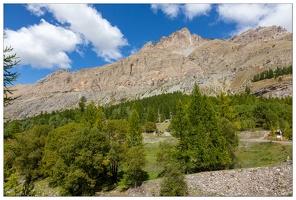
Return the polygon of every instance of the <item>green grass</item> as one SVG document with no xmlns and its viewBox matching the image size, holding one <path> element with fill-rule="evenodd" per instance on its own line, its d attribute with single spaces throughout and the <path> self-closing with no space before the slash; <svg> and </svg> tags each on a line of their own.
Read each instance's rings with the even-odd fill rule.
<svg viewBox="0 0 296 200">
<path fill-rule="evenodd" d="M 144 170 L 148 172 L 149 176 L 149 180 L 155 179 L 158 178 L 158 174 L 160 173 L 162 169 L 160 165 L 157 163 L 156 158 L 156 154 L 158 147 L 158 143 L 153 143 L 155 144 L 146 144 L 145 147 L 147 163 Z"/>
<path fill-rule="evenodd" d="M 268 142 L 256 143 L 258 142 L 248 143 L 244 142 L 240 142 L 239 146 L 236 151 L 235 154 L 236 155 L 235 168 L 251 168 L 256 167 L 267 166 L 277 164 L 283 162 L 285 162 L 287 158 L 288 155 L 292 161 L 292 145 L 284 145 L 276 143 Z"/>
<path fill-rule="evenodd" d="M 146 165 L 144 169 L 144 170 L 148 172 L 149 176 L 149 180 L 155 179 L 158 178 L 158 175 L 162 170 L 161 166 L 157 163 L 156 159 L 156 155 L 159 145 L 160 142 L 168 141 L 169 142 L 177 144 L 177 139 L 173 137 L 169 136 L 155 136 L 152 134 L 145 134 L 147 133 L 143 134 L 144 140 L 144 146 L 146 153 L 147 164 Z"/>
<path fill-rule="evenodd" d="M 157 128 L 158 130 L 163 132 L 169 127 L 170 123 L 171 122 L 166 122 L 168 123 L 161 123 L 157 125 Z"/>
<path fill-rule="evenodd" d="M 270 166 L 275 165 L 282 162 L 285 162 L 288 155 L 292 161 L 292 145 L 282 145 L 277 143 L 267 142 L 258 143 L 256 142 L 243 142 L 241 141 L 235 153 L 236 157 L 234 168 L 249 168 L 265 166 Z M 168 141 L 177 144 L 177 140 L 173 137 L 168 137 L 162 136 L 158 137 L 151 134 L 144 134 L 144 145 L 146 153 L 147 163 L 144 170 L 148 172 L 149 176 L 149 180 L 158 178 L 158 174 L 160 173 L 162 169 L 159 165 L 156 160 L 156 155 L 159 143 L 159 142 Z"/>
</svg>

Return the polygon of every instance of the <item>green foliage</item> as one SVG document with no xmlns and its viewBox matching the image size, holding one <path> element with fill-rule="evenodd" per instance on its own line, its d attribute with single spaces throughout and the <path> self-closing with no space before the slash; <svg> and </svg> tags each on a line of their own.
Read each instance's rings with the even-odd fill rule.
<svg viewBox="0 0 296 200">
<path fill-rule="evenodd" d="M 53 181 L 63 188 L 66 194 L 74 196 L 89 195 L 93 195 L 95 191 L 96 187 L 98 187 L 105 181 L 106 177 L 107 164 L 105 158 L 110 148 L 108 143 L 106 134 L 101 132 L 96 128 L 92 128 L 92 129 L 84 127 L 85 128 L 81 128 L 69 135 L 68 139 L 62 142 L 61 146 L 58 151 L 58 159 L 53 168 Z"/>
<path fill-rule="evenodd" d="M 131 148 L 127 149 L 125 156 L 124 169 L 125 172 L 122 180 L 121 181 L 122 184 L 126 185 L 130 185 L 134 187 L 136 187 L 143 181 L 147 180 L 148 178 L 148 173 L 142 169 L 145 167 L 146 161 L 144 148 L 140 146 L 132 146 Z"/>
<path fill-rule="evenodd" d="M 13 90 L 12 90 L 8 88 L 19 76 L 20 75 L 16 72 L 11 72 L 11 69 L 14 67 L 19 65 L 20 61 L 16 54 L 8 54 L 13 51 L 13 48 L 11 47 L 5 47 L 3 53 L 3 70 L 4 70 L 3 74 L 4 94 L 4 106 L 5 106 L 9 105 L 14 98 L 11 97 L 12 93 L 13 95 Z"/>
<path fill-rule="evenodd" d="M 132 110 L 132 112 L 128 119 L 128 131 L 126 137 L 126 142 L 127 148 L 125 152 L 124 159 L 124 172 L 123 178 L 121 181 L 122 184 L 127 185 L 132 185 L 136 188 L 140 182 L 148 179 L 148 173 L 142 169 L 145 167 L 146 161 L 146 157 L 143 145 L 142 127 L 139 116 L 136 110 Z"/>
<path fill-rule="evenodd" d="M 43 156 L 43 150 L 46 142 L 46 138 L 51 129 L 48 125 L 36 125 L 33 129 L 27 132 L 24 132 L 16 136 L 16 139 L 18 143 L 18 156 L 15 161 L 15 166 L 16 164 L 17 168 L 21 173 L 22 174 L 26 175 L 30 174 L 31 175 L 33 179 L 38 177 L 40 175 L 39 166 L 41 160 Z"/>
<path fill-rule="evenodd" d="M 185 172 L 191 172 L 203 170 L 224 168 L 231 165 L 232 163 L 227 146 L 227 142 L 218 126 L 218 119 L 214 110 L 212 103 L 209 98 L 204 95 L 202 95 L 196 83 L 190 97 L 189 105 L 185 107 L 181 105 L 178 105 L 176 114 L 172 120 L 171 124 L 171 128 L 173 131 L 173 136 L 179 138 L 179 142 L 178 146 L 179 154 L 178 158 L 180 163 L 181 162 Z"/>
<path fill-rule="evenodd" d="M 151 133 L 157 131 L 156 123 L 154 122 L 146 122 L 145 127 L 145 132 L 147 133 Z"/>
<path fill-rule="evenodd" d="M 127 141 L 127 145 L 128 147 L 137 146 L 142 146 L 142 142 L 143 138 L 142 135 L 143 129 L 140 120 L 139 116 L 136 110 L 133 110 L 131 114 L 128 119 L 128 126 Z"/>
<path fill-rule="evenodd" d="M 109 170 L 111 174 L 112 182 L 115 183 L 118 181 L 118 176 L 119 168 L 122 164 L 124 160 L 124 155 L 126 150 L 125 143 L 125 139 L 128 127 L 128 124 L 126 120 L 110 120 L 107 122 L 106 129 L 110 144 L 110 149 L 107 155 L 107 159 L 109 164 Z"/>
<path fill-rule="evenodd" d="M 173 164 L 168 165 L 163 177 L 163 178 L 160 184 L 160 196 L 186 196 L 187 194 L 187 186 L 185 180 L 185 176 L 182 172 L 181 168 L 177 165 L 172 163 Z"/>
<path fill-rule="evenodd" d="M 179 100 L 185 101 L 188 100 L 188 95 L 183 94 L 180 92 L 173 92 L 175 93 L 163 94 L 154 96 L 147 98 L 132 101 L 106 107 L 104 109 L 105 114 L 107 119 L 127 119 L 130 114 L 130 107 L 138 112 L 141 123 L 144 125 L 147 121 L 158 122 L 158 120 L 163 121 L 166 119 L 170 119 L 175 112 L 175 106 Z"/>
<path fill-rule="evenodd" d="M 157 112 L 151 107 L 149 107 L 147 117 L 147 121 L 150 122 L 157 122 L 158 120 Z"/>
<path fill-rule="evenodd" d="M 159 145 L 158 150 L 156 154 L 156 159 L 159 164 L 163 168 L 163 172 L 167 171 L 168 170 L 168 166 L 172 165 L 172 163 L 176 163 L 178 156 L 178 150 L 175 145 L 174 145 L 170 143 L 165 141 L 166 142 L 160 142 Z"/>
<path fill-rule="evenodd" d="M 22 188 L 20 184 L 19 183 L 19 175 L 18 177 L 17 173 L 13 173 L 13 175 L 12 173 L 6 181 L 5 179 L 4 186 L 4 196 L 20 196 L 22 191 Z"/>
<path fill-rule="evenodd" d="M 30 174 L 26 175 L 25 180 L 25 182 L 22 189 L 21 196 L 35 196 L 35 194 L 33 190 L 34 188 L 34 183 L 32 181 L 32 176 L 33 175 Z"/>
<path fill-rule="evenodd" d="M 217 107 L 219 117 L 225 118 L 229 120 L 230 121 L 234 121 L 237 116 L 238 113 L 236 112 L 231 104 L 231 97 L 225 94 L 226 93 L 222 93 L 218 96 L 217 100 L 216 109 Z"/>
<path fill-rule="evenodd" d="M 86 105 L 86 97 L 84 96 L 82 96 L 79 101 L 79 109 L 81 113 L 83 113 L 85 109 Z"/>
<path fill-rule="evenodd" d="M 52 167 L 57 163 L 59 156 L 59 150 L 62 146 L 63 143 L 68 140 L 69 136 L 81 128 L 82 126 L 81 124 L 71 123 L 68 124 L 62 127 L 55 129 L 49 133 L 46 139 L 46 143 L 44 149 L 44 155 L 41 162 L 42 163 L 41 167 L 42 173 L 44 177 L 52 176 L 53 170 L 52 172 Z"/>
<path fill-rule="evenodd" d="M 227 150 L 228 148 L 228 153 L 230 156 L 232 161 L 236 160 L 235 159 L 235 152 L 238 145 L 239 140 L 237 134 L 237 126 L 233 123 L 231 123 L 228 119 L 224 118 L 222 118 L 219 120 L 219 124 L 218 124 L 222 134 L 226 140 Z M 233 165 L 231 165 L 229 166 L 233 168 Z"/>
<path fill-rule="evenodd" d="M 162 195 L 184 195 L 181 173 L 192 173 L 207 170 L 215 170 L 235 167 L 242 162 L 235 152 L 239 151 L 237 135 L 237 130 L 251 130 L 257 128 L 270 130 L 281 129 L 285 138 L 292 139 L 292 97 L 280 98 L 257 98 L 251 94 L 227 95 L 222 93 L 217 97 L 210 97 L 202 95 L 197 85 L 195 85 L 191 95 L 182 95 L 181 93 L 165 94 L 103 108 L 93 102 L 76 109 L 57 111 L 50 113 L 43 112 L 39 115 L 21 120 L 8 121 L 4 123 L 4 192 L 6 196 L 14 196 L 23 194 L 32 195 L 31 190 L 37 178 L 49 180 L 52 185 L 62 188 L 61 195 L 92 195 L 106 186 L 113 186 L 119 181 L 126 186 L 137 186 L 150 175 L 150 179 L 163 176 L 170 186 L 164 187 Z M 147 145 L 143 145 L 143 125 L 148 132 L 155 130 L 155 122 L 146 120 L 151 119 L 155 120 L 155 116 L 162 121 L 172 117 L 170 128 L 164 127 L 162 129 L 170 129 L 172 134 L 175 138 L 173 144 L 167 143 L 160 143 L 157 150 L 157 143 Z M 20 185 L 19 181 L 31 175 L 31 179 L 26 185 Z M 269 161 L 274 159 L 270 157 L 265 158 Z M 146 137 L 155 137 L 147 133 Z M 177 182 L 171 177 L 176 177 Z M 176 189 L 166 189 L 171 187 Z"/>
<path fill-rule="evenodd" d="M 103 130 L 104 126 L 105 118 L 102 107 L 101 107 L 99 103 L 98 102 L 98 106 L 95 106 L 95 105 L 94 101 L 91 101 L 87 106 L 82 116 L 81 122 L 87 126 L 90 127 L 95 127 L 99 129 L 99 130 Z"/>
<path fill-rule="evenodd" d="M 255 75 L 252 80 L 254 82 L 260 81 L 260 80 L 276 78 L 283 75 L 292 74 L 292 65 L 288 67 L 281 67 L 283 68 L 278 67 L 274 70 L 271 69 L 267 70 L 264 71 L 259 74 Z"/>
<path fill-rule="evenodd" d="M 251 90 L 249 86 L 246 86 L 245 88 L 245 92 L 246 94 L 250 94 L 251 92 Z"/>
</svg>

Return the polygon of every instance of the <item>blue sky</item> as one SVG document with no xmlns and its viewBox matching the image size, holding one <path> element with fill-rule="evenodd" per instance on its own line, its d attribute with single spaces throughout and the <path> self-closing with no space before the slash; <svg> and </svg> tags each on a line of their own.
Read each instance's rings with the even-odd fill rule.
<svg viewBox="0 0 296 200">
<path fill-rule="evenodd" d="M 15 68 L 21 75 L 14 84 L 22 83 L 23 84 L 32 83 L 61 68 L 67 69 L 71 71 L 99 66 L 115 62 L 136 52 L 145 44 L 150 41 L 155 42 L 163 36 L 168 36 L 172 33 L 185 27 L 191 32 L 205 38 L 229 38 L 250 28 L 275 25 L 282 26 L 292 33 L 292 4 L 168 4 L 114 4 L 13 4 L 3 3 L 3 25 L 6 36 L 4 40 L 4 46 L 11 46 L 19 57 L 21 61 L 19 66 Z"/>
</svg>

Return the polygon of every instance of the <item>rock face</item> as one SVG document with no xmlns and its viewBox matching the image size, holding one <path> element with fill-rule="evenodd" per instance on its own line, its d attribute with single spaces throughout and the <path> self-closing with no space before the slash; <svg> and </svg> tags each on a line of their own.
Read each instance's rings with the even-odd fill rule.
<svg viewBox="0 0 296 200">
<path fill-rule="evenodd" d="M 215 95 L 225 92 L 238 93 L 244 91 L 245 86 L 249 85 L 253 76 L 267 69 L 292 65 L 292 34 L 281 27 L 271 26 L 273 27 L 260 27 L 256 29 L 247 31 L 228 40 L 214 40 L 204 39 L 195 34 L 191 34 L 187 28 L 174 32 L 170 36 L 162 38 L 154 44 L 150 41 L 142 47 L 140 51 L 128 57 L 108 65 L 80 70 L 72 72 L 65 70 L 58 70 L 33 84 L 25 85 L 15 85 L 10 89 L 19 89 L 13 93 L 17 98 L 11 106 L 4 107 L 4 118 L 9 119 L 20 119 L 38 114 L 42 111 L 50 112 L 58 110 L 78 107 L 78 101 L 83 95 L 89 101 L 93 100 L 98 101 L 103 105 L 109 105 L 135 99 L 147 97 L 164 93 L 170 93 L 176 91 L 181 91 L 187 93 L 191 91 L 195 82 L 199 84 L 201 91 L 209 95 Z M 292 81 L 290 81 L 287 90 L 292 87 Z"/>
</svg>

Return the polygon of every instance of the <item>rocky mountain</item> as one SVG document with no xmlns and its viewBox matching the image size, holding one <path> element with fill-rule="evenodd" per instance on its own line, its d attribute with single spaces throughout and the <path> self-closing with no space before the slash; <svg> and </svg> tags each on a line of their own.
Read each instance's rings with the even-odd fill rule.
<svg viewBox="0 0 296 200">
<path fill-rule="evenodd" d="M 24 85 L 15 85 L 10 89 L 17 89 L 13 96 L 18 97 L 11 105 L 4 108 L 4 117 L 10 119 L 20 119 L 38 114 L 42 111 L 52 112 L 51 111 L 78 107 L 78 100 L 83 96 L 90 100 L 100 101 L 101 105 L 109 105 L 150 96 L 177 91 L 189 93 L 192 89 L 195 82 L 199 84 L 201 91 L 209 95 L 215 95 L 225 92 L 239 93 L 245 90 L 245 86 L 249 86 L 254 93 L 265 87 L 278 88 L 260 93 L 266 96 L 277 96 L 292 95 L 292 76 L 283 79 L 281 83 L 274 81 L 267 84 L 250 83 L 253 76 L 267 69 L 292 65 L 292 34 L 282 27 L 272 26 L 252 29 L 226 40 L 216 39 L 205 39 L 195 34 L 191 34 L 187 28 L 174 32 L 167 37 L 163 37 L 155 43 L 149 42 L 142 47 L 140 51 L 114 63 L 103 66 L 79 70 L 72 72 L 61 69 L 32 84 Z"/>
</svg>

